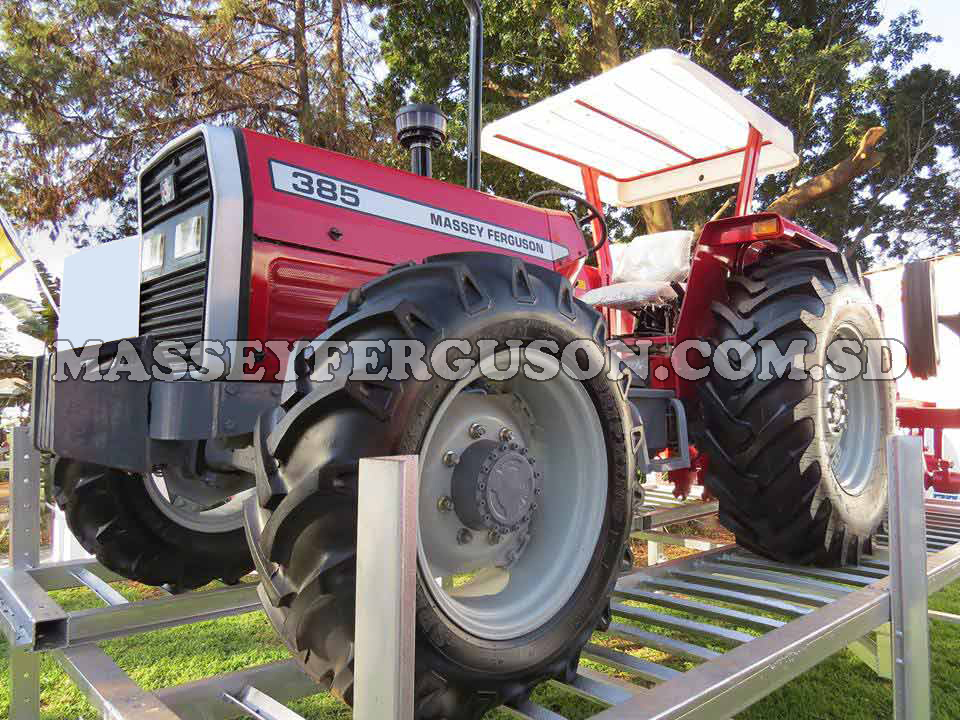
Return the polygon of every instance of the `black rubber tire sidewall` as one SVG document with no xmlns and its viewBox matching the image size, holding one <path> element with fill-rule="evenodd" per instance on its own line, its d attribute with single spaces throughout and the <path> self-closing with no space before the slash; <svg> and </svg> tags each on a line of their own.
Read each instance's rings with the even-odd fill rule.
<svg viewBox="0 0 960 720">
<path fill-rule="evenodd" d="M 820 394 L 816 391 L 797 407 L 798 415 L 819 416 L 813 441 L 806 452 L 821 466 L 820 496 L 814 501 L 829 500 L 836 519 L 849 534 L 865 538 L 870 537 L 884 517 L 888 491 L 888 471 L 886 459 L 886 438 L 895 430 L 894 401 L 894 382 L 887 380 L 863 380 L 875 384 L 881 396 L 881 411 L 873 420 L 881 438 L 874 451 L 872 479 L 860 493 L 852 494 L 843 489 L 830 460 L 829 440 L 826 434 L 825 410 Z M 819 338 L 833 338 L 838 328 L 850 324 L 864 338 L 883 338 L 883 330 L 875 307 L 863 287 L 855 284 L 847 284 L 840 287 L 830 296 L 824 317 L 819 320 L 817 333 Z M 807 367 L 825 367 L 827 363 L 825 342 L 819 341 L 813 355 L 807 361 Z M 874 344 L 869 350 L 873 367 L 878 368 L 882 362 Z"/>
<path fill-rule="evenodd" d="M 150 585 L 170 585 L 179 589 L 197 588 L 219 578 L 232 583 L 252 570 L 253 565 L 242 528 L 219 533 L 205 533 L 183 527 L 162 513 L 148 493 L 142 476 L 58 457 L 54 467 L 54 489 L 58 504 L 65 514 L 67 525 L 85 550 L 94 555 L 106 567 L 127 578 Z"/>
<path fill-rule="evenodd" d="M 936 376 L 939 359 L 938 317 L 934 265 L 933 261 L 925 260 L 908 263 L 904 266 L 902 279 L 902 306 L 904 339 L 907 351 L 909 372 L 918 380 Z"/>
<path fill-rule="evenodd" d="M 269 617 L 307 672 L 320 679 L 331 677 L 334 692 L 349 700 L 352 694 L 352 659 L 355 559 L 341 561 L 316 575 L 317 551 L 354 542 L 356 531 L 355 495 L 350 504 L 350 484 L 356 482 L 356 462 L 359 457 L 418 453 L 438 407 L 457 382 L 437 377 L 427 381 L 403 380 L 388 413 L 368 409 L 363 382 L 320 388 L 303 381 L 288 384 L 282 410 L 262 417 L 256 435 L 262 467 L 258 474 L 258 505 L 248 513 L 248 537 L 268 578 L 261 593 Z M 609 470 L 606 515 L 591 563 L 575 594 L 554 617 L 524 637 L 503 641 L 483 641 L 463 631 L 441 611 L 419 577 L 417 600 L 417 718 L 477 717 L 491 705 L 524 696 L 545 677 L 573 677 L 581 648 L 594 630 L 621 568 L 621 551 L 630 531 L 634 459 L 627 450 L 631 424 L 624 388 L 603 376 L 584 382 L 606 434 Z M 410 329 L 430 328 L 427 355 L 438 338 L 555 340 L 604 339 L 600 314 L 575 300 L 569 282 L 554 273 L 500 255 L 473 253 L 433 257 L 421 266 L 404 266 L 351 294 L 334 310 L 326 340 L 409 338 Z M 331 478 L 354 478 L 338 485 Z M 462 287 L 473 284 L 468 299 Z"/>
<path fill-rule="evenodd" d="M 823 399 L 824 381 L 788 378 L 758 379 L 759 368 L 740 382 L 721 378 L 715 370 L 698 387 L 702 417 L 697 446 L 709 455 L 705 485 L 720 502 L 719 518 L 745 549 L 788 563 L 834 565 L 856 559 L 867 546 L 885 511 L 888 476 L 885 451 L 886 436 L 895 430 L 895 387 L 892 381 L 875 381 L 881 408 L 874 419 L 881 439 L 874 451 L 872 480 L 859 496 L 842 490 L 831 467 Z M 717 343 L 731 338 L 747 341 L 757 350 L 761 341 L 772 339 L 783 354 L 792 340 L 810 341 L 802 365 L 808 370 L 826 367 L 826 347 L 839 326 L 850 325 L 865 339 L 884 337 L 878 313 L 859 276 L 842 256 L 824 251 L 807 250 L 767 254 L 743 273 L 729 278 L 727 300 L 713 304 Z M 867 344 L 876 369 L 879 346 Z"/>
</svg>

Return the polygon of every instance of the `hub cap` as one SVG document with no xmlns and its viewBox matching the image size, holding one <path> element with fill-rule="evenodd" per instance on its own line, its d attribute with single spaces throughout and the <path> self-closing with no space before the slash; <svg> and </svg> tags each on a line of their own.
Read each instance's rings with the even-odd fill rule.
<svg viewBox="0 0 960 720">
<path fill-rule="evenodd" d="M 535 461 L 526 448 L 514 442 L 478 441 L 469 446 L 453 474 L 452 483 L 454 508 L 464 525 L 475 530 L 490 530 L 502 535 L 519 530 L 530 522 L 532 513 L 536 508 L 535 496 L 540 493 L 541 474 L 534 469 Z"/>
<path fill-rule="evenodd" d="M 604 435 L 592 400 L 580 382 L 562 373 L 548 381 L 533 381 L 521 374 L 498 383 L 482 379 L 480 367 L 453 388 L 436 412 L 421 451 L 421 483 L 419 509 L 419 563 L 429 592 L 450 619 L 467 632 L 484 639 L 509 639 L 536 630 L 561 609 L 577 589 L 591 561 L 604 519 L 608 476 Z M 522 356 L 538 367 L 558 367 L 554 357 L 526 349 Z M 507 353 L 497 356 L 496 366 L 507 367 Z M 484 369 L 493 369 L 493 359 L 486 360 Z"/>
</svg>

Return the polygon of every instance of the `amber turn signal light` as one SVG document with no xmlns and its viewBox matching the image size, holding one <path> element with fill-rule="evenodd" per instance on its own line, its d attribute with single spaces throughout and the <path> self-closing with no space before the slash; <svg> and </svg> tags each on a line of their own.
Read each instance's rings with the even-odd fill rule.
<svg viewBox="0 0 960 720">
<path fill-rule="evenodd" d="M 781 234 L 779 220 L 776 218 L 767 218 L 753 223 L 752 227 L 753 235 L 756 237 L 776 236 Z"/>
</svg>

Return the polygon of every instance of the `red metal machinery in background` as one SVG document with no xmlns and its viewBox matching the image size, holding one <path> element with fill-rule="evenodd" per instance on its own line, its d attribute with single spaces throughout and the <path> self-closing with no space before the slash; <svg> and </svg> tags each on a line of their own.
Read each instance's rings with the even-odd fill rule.
<svg viewBox="0 0 960 720">
<path fill-rule="evenodd" d="M 908 430 L 910 434 L 917 435 L 923 438 L 926 468 L 924 476 L 925 488 L 932 488 L 937 492 L 947 494 L 960 494 L 960 473 L 953 471 L 954 463 L 943 455 L 943 431 L 947 429 L 960 429 L 960 408 L 941 408 L 930 402 L 901 401 L 897 408 L 898 421 L 901 427 Z M 928 444 L 926 430 L 932 431 L 932 447 Z"/>
</svg>

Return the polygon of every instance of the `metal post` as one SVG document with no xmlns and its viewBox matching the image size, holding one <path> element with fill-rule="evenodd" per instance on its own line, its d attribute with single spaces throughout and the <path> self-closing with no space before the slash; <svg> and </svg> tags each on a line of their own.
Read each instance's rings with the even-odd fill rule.
<svg viewBox="0 0 960 720">
<path fill-rule="evenodd" d="M 744 155 L 741 176 L 736 198 L 735 216 L 749 215 L 752 211 L 752 200 L 755 189 L 757 169 L 763 138 L 760 132 L 751 125 L 748 132 L 748 139 L 744 149 Z"/>
<path fill-rule="evenodd" d="M 659 564 L 661 560 L 660 543 L 653 540 L 647 540 L 647 565 L 651 566 Z"/>
<path fill-rule="evenodd" d="M 356 602 L 354 719 L 359 720 L 413 720 L 414 700 L 415 616 L 417 573 L 417 535 L 419 483 L 417 456 L 361 459 L 359 470 Z"/>
<path fill-rule="evenodd" d="M 483 64 L 484 60 L 483 39 L 484 30 L 481 0 L 463 0 L 470 17 L 469 81 L 467 169 L 467 187 L 480 191 L 481 181 L 481 148 L 483 77 Z"/>
<path fill-rule="evenodd" d="M 10 564 L 13 569 L 18 570 L 38 566 L 40 554 L 40 453 L 32 447 L 27 426 L 13 428 L 10 455 Z M 11 682 L 10 715 L 12 720 L 37 720 L 40 710 L 40 656 L 24 649 L 11 647 L 9 671 Z"/>
<path fill-rule="evenodd" d="M 921 438 L 913 436 L 893 436 L 888 440 L 887 455 L 889 474 L 890 601 L 892 627 L 894 718 L 898 720 L 923 720 L 930 718 L 930 657 L 927 608 L 928 591 L 922 468 L 923 451 Z"/>
</svg>

